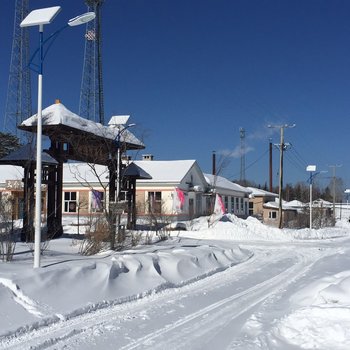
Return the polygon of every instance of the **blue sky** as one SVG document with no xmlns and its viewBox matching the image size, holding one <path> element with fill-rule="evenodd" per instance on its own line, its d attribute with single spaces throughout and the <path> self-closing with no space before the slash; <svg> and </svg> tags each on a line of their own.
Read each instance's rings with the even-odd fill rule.
<svg viewBox="0 0 350 350">
<path fill-rule="evenodd" d="M 319 170 L 330 170 L 318 180 L 325 186 L 333 172 L 329 165 L 340 165 L 335 174 L 343 179 L 345 187 L 350 188 L 349 142 L 350 138 L 350 2 L 346 0 L 255 0 L 106 0 L 103 6 L 103 61 L 106 122 L 114 114 L 131 114 L 130 122 L 137 123 L 134 133 L 143 138 L 147 147 L 144 153 L 152 153 L 158 160 L 181 159 L 196 159 L 204 172 L 211 172 L 211 152 L 230 154 L 228 165 L 221 174 L 231 179 L 240 178 L 240 159 L 236 152 L 240 142 L 239 128 L 244 127 L 246 134 L 246 178 L 263 184 L 268 181 L 268 149 L 269 137 L 274 144 L 279 142 L 279 130 L 269 129 L 267 125 L 296 124 L 295 128 L 285 130 L 285 140 L 293 146 L 285 153 L 284 183 L 293 183 L 307 180 L 306 164 L 316 164 Z M 83 61 L 84 27 L 76 27 L 65 30 L 52 47 L 45 60 L 43 106 L 49 106 L 58 97 L 68 109 L 77 113 Z M 3 123 L 13 27 L 14 0 L 2 0 L 2 12 L 8 14 L 0 23 L 2 38 L 0 48 L 0 127 Z M 59 5 L 63 8 L 54 22 L 44 28 L 47 34 L 62 26 L 68 19 L 86 11 L 84 0 L 30 0 L 31 9 Z M 274 149 L 274 185 L 278 178 L 278 150 Z M 37 43 L 37 29 L 31 29 L 31 43 L 33 50 Z M 36 109 L 36 77 L 33 73 L 33 108 Z"/>
</svg>

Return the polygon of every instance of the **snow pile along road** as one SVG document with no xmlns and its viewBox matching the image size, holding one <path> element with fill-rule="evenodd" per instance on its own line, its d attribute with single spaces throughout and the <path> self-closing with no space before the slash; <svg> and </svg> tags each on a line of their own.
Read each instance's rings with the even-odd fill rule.
<svg viewBox="0 0 350 350">
<path fill-rule="evenodd" d="M 178 338 L 186 334 L 187 348 L 201 344 L 204 350 L 231 344 L 234 349 L 290 349 L 295 348 L 350 349 L 350 256 L 349 223 L 338 224 L 337 227 L 320 230 L 296 230 L 271 228 L 252 218 L 243 221 L 232 215 L 226 215 L 209 228 L 207 218 L 196 219 L 186 225 L 192 231 L 174 231 L 168 240 L 119 252 L 109 252 L 89 257 L 79 255 L 79 248 L 70 237 L 52 241 L 42 257 L 42 269 L 33 269 L 33 257 L 25 243 L 17 243 L 15 259 L 10 263 L 0 263 L 0 349 L 20 349 L 26 344 L 59 347 L 90 349 L 96 344 L 102 344 L 100 348 L 106 348 L 113 343 L 132 349 L 134 343 L 144 347 L 149 339 L 160 341 L 159 348 L 168 344 L 178 344 Z"/>
<path fill-rule="evenodd" d="M 350 271 L 347 270 L 328 277 L 324 277 L 311 283 L 293 295 L 290 299 L 291 304 L 295 310 L 284 318 L 274 327 L 273 332 L 276 337 L 283 340 L 287 343 L 297 346 L 304 349 L 350 349 Z"/>
<path fill-rule="evenodd" d="M 96 257 L 65 261 L 62 257 L 48 258 L 54 261 L 42 269 L 32 269 L 28 262 L 18 263 L 16 272 L 9 273 L 6 278 L 0 278 L 0 335 L 8 334 L 29 323 L 45 324 L 68 318 L 111 305 L 137 299 L 167 288 L 178 287 L 203 278 L 249 259 L 252 254 L 236 246 L 225 248 L 218 246 L 199 245 L 184 239 L 180 243 L 170 240 L 159 245 Z M 44 255 L 43 263 L 47 262 Z M 54 246 L 56 241 L 50 242 Z"/>
<path fill-rule="evenodd" d="M 242 241 L 280 241 L 289 242 L 297 240 L 304 240 L 336 238 L 348 236 L 349 224 L 339 222 L 336 227 L 331 229 L 327 228 L 317 230 L 313 229 L 281 229 L 265 225 L 255 218 L 249 216 L 245 221 L 232 214 L 226 214 L 221 219 L 216 221 L 208 227 L 208 217 L 201 217 L 190 222 L 187 222 L 187 231 L 179 233 L 180 236 L 204 239 L 210 239 Z"/>
</svg>

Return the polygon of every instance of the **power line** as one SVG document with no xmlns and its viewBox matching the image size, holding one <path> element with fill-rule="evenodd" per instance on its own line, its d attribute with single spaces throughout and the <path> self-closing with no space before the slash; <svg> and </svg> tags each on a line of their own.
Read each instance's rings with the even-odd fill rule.
<svg viewBox="0 0 350 350">
<path fill-rule="evenodd" d="M 268 149 L 255 160 L 251 163 L 245 167 L 245 170 L 247 170 L 259 161 L 267 154 L 269 150 Z M 232 174 L 229 176 L 229 178 L 234 179 L 241 173 L 239 172 Z"/>
</svg>

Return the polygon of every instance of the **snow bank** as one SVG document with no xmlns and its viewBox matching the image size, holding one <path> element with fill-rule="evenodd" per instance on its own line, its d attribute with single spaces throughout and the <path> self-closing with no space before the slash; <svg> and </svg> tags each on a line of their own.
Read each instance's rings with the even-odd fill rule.
<svg viewBox="0 0 350 350">
<path fill-rule="evenodd" d="M 186 224 L 189 231 L 173 231 L 173 237 L 166 241 L 121 252 L 109 252 L 89 257 L 83 257 L 78 254 L 79 247 L 73 244 L 74 240 L 66 238 L 51 241 L 49 248 L 42 257 L 42 269 L 32 269 L 33 256 L 26 244 L 17 243 L 14 263 L 0 263 L 0 336 L 24 332 L 108 306 L 134 300 L 166 289 L 185 285 L 247 260 L 251 257 L 252 253 L 240 248 L 234 241 L 252 241 L 291 242 L 303 239 L 316 239 L 349 236 L 349 223 L 343 223 L 335 228 L 319 230 L 281 230 L 263 225 L 258 220 L 251 218 L 242 220 L 233 215 L 226 215 L 209 228 L 207 218 L 200 218 Z M 275 335 L 287 343 L 306 348 L 315 347 L 328 348 L 332 338 L 332 349 L 343 341 L 350 343 L 350 292 L 350 271 L 346 271 L 327 278 L 315 280 L 291 298 L 292 312 L 278 322 L 273 331 Z M 70 230 L 77 230 L 75 225 L 64 227 Z M 66 224 L 72 224 L 72 217 Z"/>
<path fill-rule="evenodd" d="M 257 240 L 260 241 L 287 241 L 321 239 L 349 236 L 349 230 L 350 224 L 344 223 L 334 228 L 326 228 L 318 230 L 302 229 L 298 230 L 292 229 L 281 229 L 265 225 L 255 218 L 249 217 L 244 220 L 232 214 L 227 214 L 217 221 L 208 228 L 208 221 L 209 217 L 201 217 L 192 221 L 187 223 L 187 231 L 178 233 L 179 236 L 186 237 L 206 239 L 245 241 Z"/>
<path fill-rule="evenodd" d="M 292 305 L 296 310 L 281 320 L 274 329 L 273 332 L 278 338 L 282 339 L 286 342 L 304 349 L 350 349 L 350 271 L 348 270 L 328 277 L 322 278 L 309 284 L 291 297 L 290 301 Z"/>
<path fill-rule="evenodd" d="M 23 255 L 23 261 L 17 261 L 16 269 L 0 279 L 0 336 L 15 332 L 19 332 L 29 323 L 33 327 L 54 322 L 111 305 L 133 300 L 169 288 L 178 287 L 203 278 L 212 274 L 249 259 L 250 253 L 237 247 L 228 247 L 201 245 L 190 240 L 170 240 L 161 244 L 119 253 L 115 252 L 101 256 L 73 258 L 66 254 L 57 255 L 57 248 L 62 249 L 62 241 L 67 243 L 71 240 L 60 239 L 51 242 L 51 251 L 42 258 L 43 269 L 33 269 L 28 263 L 27 257 Z M 66 247 L 66 252 L 70 251 L 72 247 Z M 1 264 L 5 268 L 11 264 Z"/>
</svg>

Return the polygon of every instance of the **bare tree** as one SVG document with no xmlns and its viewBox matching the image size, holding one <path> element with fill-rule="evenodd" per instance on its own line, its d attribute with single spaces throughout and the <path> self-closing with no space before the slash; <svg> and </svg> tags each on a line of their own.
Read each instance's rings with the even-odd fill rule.
<svg viewBox="0 0 350 350">
<path fill-rule="evenodd" d="M 154 231 L 159 240 L 165 240 L 169 238 L 171 220 L 169 216 L 164 213 L 166 213 L 165 208 L 165 204 L 163 200 L 159 203 L 155 203 L 150 197 L 144 204 L 145 207 L 141 209 L 140 207 L 138 208 L 145 213 L 148 228 Z"/>
<path fill-rule="evenodd" d="M 12 196 L 2 196 L 0 199 L 0 256 L 3 261 L 11 261 L 13 258 L 15 250 L 16 242 L 14 228 L 14 219 L 13 215 L 14 205 L 14 201 Z"/>
</svg>

